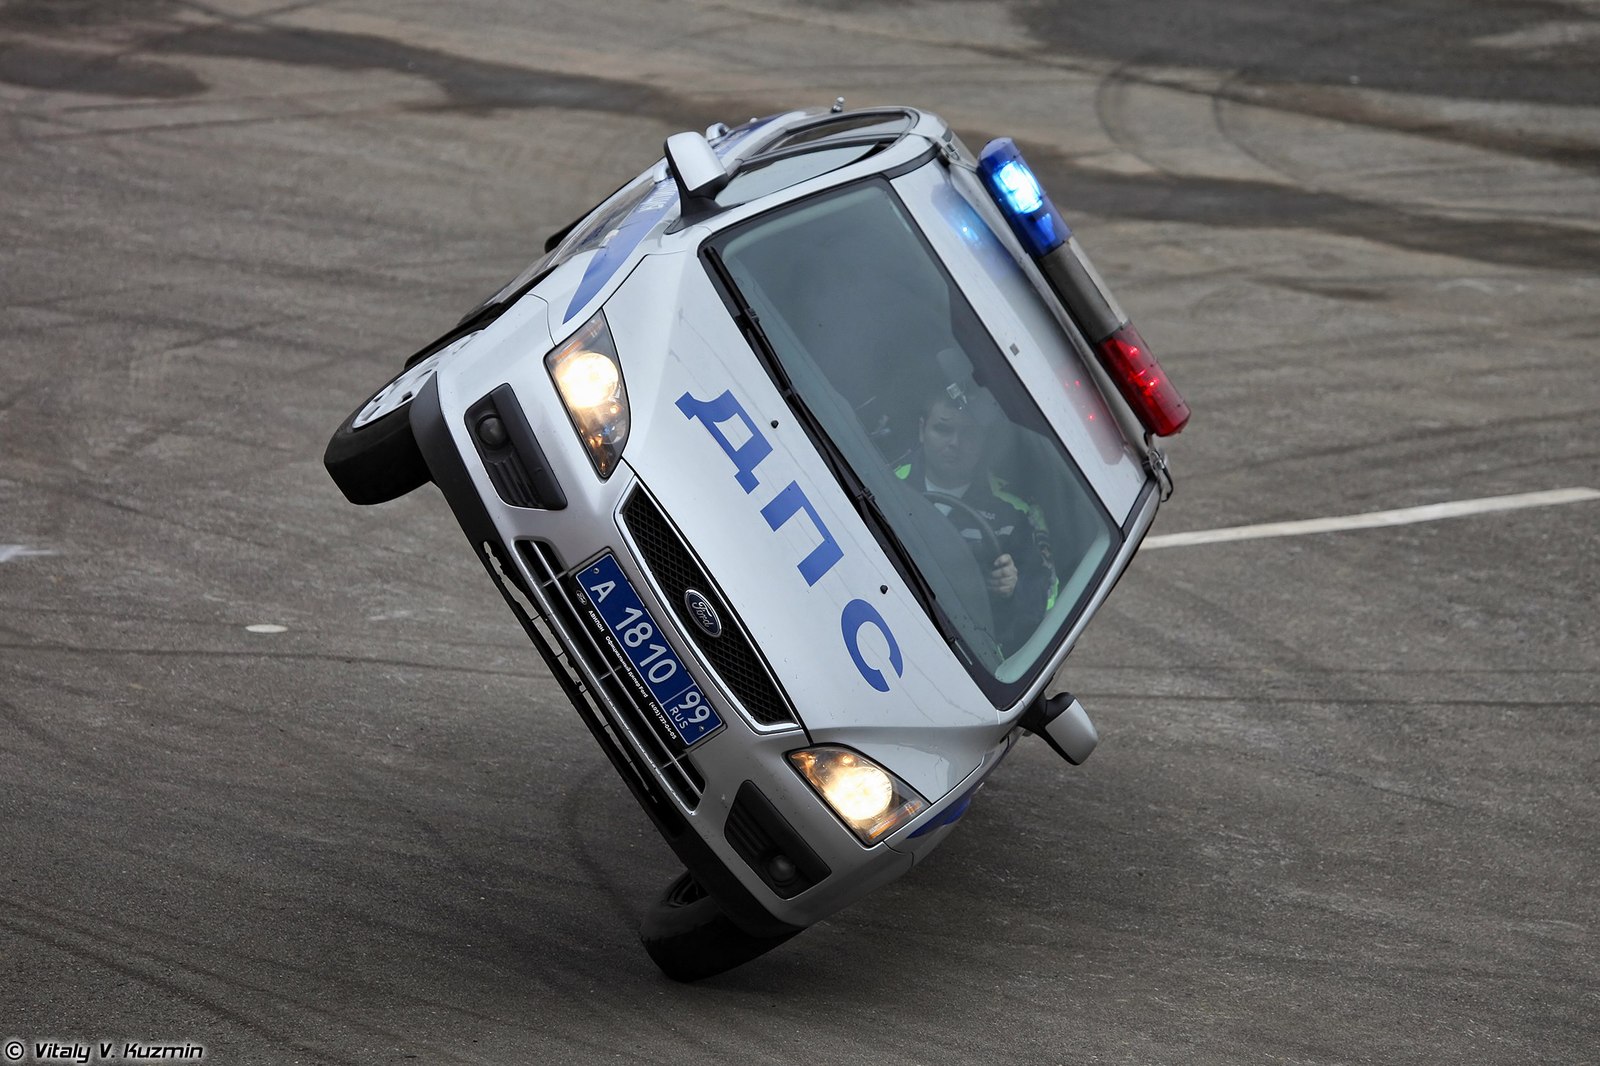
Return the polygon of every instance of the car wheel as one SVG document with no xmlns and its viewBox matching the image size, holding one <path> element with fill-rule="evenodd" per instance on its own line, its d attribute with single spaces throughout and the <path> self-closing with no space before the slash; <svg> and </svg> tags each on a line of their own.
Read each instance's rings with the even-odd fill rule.
<svg viewBox="0 0 1600 1066">
<path fill-rule="evenodd" d="M 691 874 L 684 872 L 664 893 L 645 915 L 640 928 L 640 938 L 646 950 L 665 975 L 677 981 L 690 982 L 724 972 L 749 961 L 787 941 L 794 933 L 768 937 L 750 935 L 735 925 Z"/>
<path fill-rule="evenodd" d="M 331 436 L 323 460 L 329 475 L 351 503 L 367 505 L 383 503 L 406 494 L 431 480 L 429 471 L 413 435 L 409 419 L 411 401 L 433 375 L 444 352 L 436 353 L 405 369 L 352 412 Z"/>
</svg>

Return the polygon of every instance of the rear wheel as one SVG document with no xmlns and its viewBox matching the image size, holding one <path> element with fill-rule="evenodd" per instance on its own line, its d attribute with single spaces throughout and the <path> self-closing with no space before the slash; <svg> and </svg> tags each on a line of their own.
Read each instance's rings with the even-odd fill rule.
<svg viewBox="0 0 1600 1066">
<path fill-rule="evenodd" d="M 684 872 L 665 892 L 646 914 L 640 926 L 640 938 L 646 950 L 666 976 L 678 981 L 690 982 L 724 972 L 743 964 L 780 945 L 796 934 L 792 933 L 766 937 L 750 935 L 735 925 L 691 874 Z"/>
<path fill-rule="evenodd" d="M 337 486 L 352 503 L 367 505 L 386 502 L 406 494 L 431 480 L 428 468 L 412 433 L 409 418 L 411 401 L 435 372 L 444 350 L 409 366 L 355 410 L 332 435 L 324 455 L 324 465 Z"/>
</svg>

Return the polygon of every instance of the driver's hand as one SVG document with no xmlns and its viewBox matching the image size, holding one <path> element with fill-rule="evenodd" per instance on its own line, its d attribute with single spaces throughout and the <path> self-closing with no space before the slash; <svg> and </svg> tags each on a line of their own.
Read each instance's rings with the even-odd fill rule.
<svg viewBox="0 0 1600 1066">
<path fill-rule="evenodd" d="M 987 584 L 991 592 L 1003 597 L 1011 597 L 1017 583 L 1018 573 L 1013 560 L 1009 554 L 1002 554 L 993 563 L 994 568 L 989 576 Z"/>
</svg>

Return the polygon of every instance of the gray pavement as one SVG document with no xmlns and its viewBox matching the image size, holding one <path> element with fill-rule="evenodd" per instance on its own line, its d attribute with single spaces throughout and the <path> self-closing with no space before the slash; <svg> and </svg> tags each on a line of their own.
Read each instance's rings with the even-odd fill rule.
<svg viewBox="0 0 1600 1066">
<path fill-rule="evenodd" d="M 532 259 L 544 237 L 654 158 L 666 133 L 832 99 L 920 104 L 947 115 L 970 140 L 1017 136 L 1196 412 L 1170 449 L 1180 482 L 1157 533 L 1316 517 L 1564 487 L 1600 488 L 1600 4 L 1418 0 L 1378 4 L 918 2 L 264 3 L 257 0 L 2 0 L 0 12 L 0 1040 L 104 1041 L 203 1044 L 206 1062 L 1589 1063 L 1600 1061 L 1600 638 L 1600 502 L 1372 530 L 1145 552 L 1059 678 L 1095 714 L 1104 742 L 1078 770 L 1031 743 L 1016 752 L 945 847 L 906 878 L 738 972 L 688 988 L 662 980 L 634 940 L 634 923 L 674 865 L 500 603 L 434 489 L 372 510 L 347 506 L 319 466 L 326 435 L 398 362 Z"/>
</svg>

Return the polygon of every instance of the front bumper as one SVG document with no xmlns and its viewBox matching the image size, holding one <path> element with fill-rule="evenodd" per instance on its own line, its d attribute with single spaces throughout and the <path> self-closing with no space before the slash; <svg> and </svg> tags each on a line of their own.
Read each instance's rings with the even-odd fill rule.
<svg viewBox="0 0 1600 1066">
<path fill-rule="evenodd" d="M 625 461 L 606 483 L 572 461 L 553 435 L 569 431 L 563 413 L 504 411 L 515 395 L 505 387 L 492 390 L 502 410 L 546 438 L 547 447 L 530 459 L 564 489 L 559 511 L 507 504 L 503 478 L 486 465 L 467 428 L 478 414 L 476 386 L 434 377 L 412 403 L 412 429 L 433 476 L 482 562 L 582 719 L 677 856 L 736 922 L 754 935 L 778 935 L 810 924 L 906 872 L 945 832 L 922 832 L 908 826 L 889 841 L 865 849 L 789 766 L 787 754 L 811 742 L 756 648 L 707 656 L 703 642 L 687 634 L 679 605 L 685 577 L 674 570 L 700 566 Z M 662 631 L 724 721 L 724 727 L 685 751 L 677 751 L 651 727 L 648 700 L 632 682 L 626 665 L 588 615 L 571 577 L 603 552 L 612 553 Z M 932 825 L 975 781 L 939 800 L 913 826 Z M 704 569 L 691 576 L 728 606 Z M 973 776 L 991 769 L 1007 744 L 1003 739 Z"/>
</svg>

